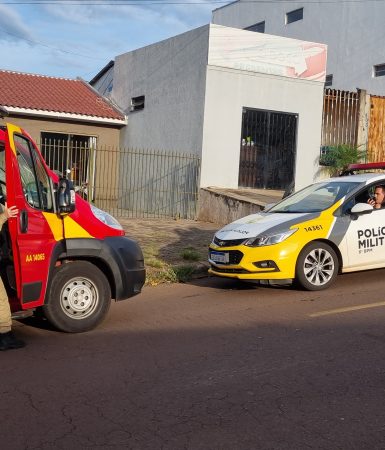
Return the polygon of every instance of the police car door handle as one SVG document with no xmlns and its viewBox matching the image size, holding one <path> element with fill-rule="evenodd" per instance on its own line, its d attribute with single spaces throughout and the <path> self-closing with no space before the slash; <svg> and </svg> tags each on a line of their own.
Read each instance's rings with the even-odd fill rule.
<svg viewBox="0 0 385 450">
<path fill-rule="evenodd" d="M 28 230 L 28 215 L 27 210 L 23 209 L 20 213 L 20 223 L 19 221 L 20 227 L 20 232 L 22 233 L 26 233 Z"/>
</svg>

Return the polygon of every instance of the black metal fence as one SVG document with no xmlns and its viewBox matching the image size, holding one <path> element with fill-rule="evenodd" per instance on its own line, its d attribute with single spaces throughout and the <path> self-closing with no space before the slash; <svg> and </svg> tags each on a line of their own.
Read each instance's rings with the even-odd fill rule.
<svg viewBox="0 0 385 450">
<path fill-rule="evenodd" d="M 131 149 L 90 147 L 73 143 L 69 147 L 67 142 L 51 141 L 41 142 L 43 156 L 51 168 L 62 173 L 68 173 L 74 182 L 76 191 L 96 206 L 116 216 L 141 218 L 148 217 L 160 218 L 167 217 L 190 219 L 195 219 L 198 197 L 200 166 L 200 159 L 197 155 L 174 152 Z"/>
<path fill-rule="evenodd" d="M 284 190 L 293 181 L 296 157 L 297 114 L 292 114 L 272 111 L 244 108 L 243 113 L 239 173 L 239 186 L 260 189 L 271 189 Z"/>
</svg>

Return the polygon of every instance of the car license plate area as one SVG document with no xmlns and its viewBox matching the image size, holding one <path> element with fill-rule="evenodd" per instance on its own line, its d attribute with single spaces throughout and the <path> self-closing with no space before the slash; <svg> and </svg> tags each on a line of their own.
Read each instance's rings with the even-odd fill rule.
<svg viewBox="0 0 385 450">
<path fill-rule="evenodd" d="M 229 253 L 227 252 L 219 252 L 211 251 L 210 254 L 210 259 L 214 262 L 218 263 L 227 264 L 229 263 Z"/>
</svg>

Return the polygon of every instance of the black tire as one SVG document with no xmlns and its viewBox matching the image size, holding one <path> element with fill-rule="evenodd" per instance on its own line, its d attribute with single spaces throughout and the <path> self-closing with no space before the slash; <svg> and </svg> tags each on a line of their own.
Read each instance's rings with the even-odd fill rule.
<svg viewBox="0 0 385 450">
<path fill-rule="evenodd" d="M 314 291 L 326 289 L 334 282 L 339 270 L 339 261 L 336 253 L 331 246 L 323 242 L 315 241 L 304 247 L 297 260 L 296 269 L 296 282 L 303 288 L 310 291 Z"/>
<path fill-rule="evenodd" d="M 89 262 L 83 261 L 76 261 L 64 264 L 55 269 L 46 298 L 46 303 L 43 307 L 43 313 L 48 320 L 53 326 L 61 331 L 75 333 L 87 331 L 96 327 L 105 317 L 109 309 L 111 302 L 111 293 L 109 283 L 104 274 L 94 265 Z"/>
</svg>

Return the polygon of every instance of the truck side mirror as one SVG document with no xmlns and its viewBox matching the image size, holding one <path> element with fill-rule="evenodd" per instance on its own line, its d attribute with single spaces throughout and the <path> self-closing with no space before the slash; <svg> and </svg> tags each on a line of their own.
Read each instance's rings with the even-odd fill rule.
<svg viewBox="0 0 385 450">
<path fill-rule="evenodd" d="M 57 205 L 57 209 L 60 214 L 67 214 L 71 213 L 75 211 L 75 192 L 74 187 L 72 181 L 65 178 L 60 178 L 58 184 L 56 196 Z"/>
</svg>

